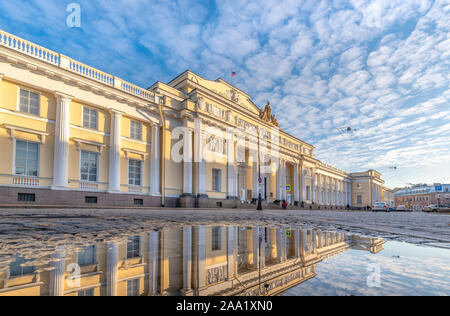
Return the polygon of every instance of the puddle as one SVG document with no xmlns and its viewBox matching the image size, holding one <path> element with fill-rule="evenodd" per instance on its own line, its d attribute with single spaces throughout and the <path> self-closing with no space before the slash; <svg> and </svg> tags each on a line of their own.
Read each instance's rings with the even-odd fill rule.
<svg viewBox="0 0 450 316">
<path fill-rule="evenodd" d="M 390 241 L 385 243 L 383 251 L 376 254 L 367 253 L 352 249 L 340 255 L 324 261 L 317 265 L 316 272 L 316 278 L 288 290 L 283 294 L 289 296 L 330 295 L 346 296 L 379 295 L 384 296 L 391 295 L 410 296 L 414 295 L 429 296 L 442 295 L 446 296 L 450 294 L 450 250 L 416 245 L 403 242 Z"/>
<path fill-rule="evenodd" d="M 421 246 L 395 241 L 386 242 L 382 238 L 363 236 L 357 234 L 296 227 L 275 228 L 271 227 L 205 226 L 186 226 L 181 228 L 166 228 L 156 231 L 109 233 L 109 237 L 96 239 L 91 236 L 80 234 L 70 239 L 59 236 L 33 242 L 21 243 L 16 240 L 3 240 L 0 252 L 0 295 L 134 296 L 143 295 L 212 295 L 219 296 L 252 295 L 450 295 L 450 250 L 444 245 L 440 247 Z"/>
</svg>

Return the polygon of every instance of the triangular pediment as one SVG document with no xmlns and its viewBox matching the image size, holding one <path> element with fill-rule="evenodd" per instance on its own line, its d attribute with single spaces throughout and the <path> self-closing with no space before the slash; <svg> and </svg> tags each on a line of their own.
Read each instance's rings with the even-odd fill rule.
<svg viewBox="0 0 450 316">
<path fill-rule="evenodd" d="M 251 97 L 247 94 L 241 90 L 232 85 L 226 81 L 220 78 L 214 81 L 206 79 L 190 71 L 185 72 L 170 82 L 169 85 L 176 87 L 177 86 L 186 79 L 193 82 L 210 91 L 214 94 L 219 95 L 224 98 L 232 102 L 242 110 L 247 111 L 254 115 L 260 115 L 260 109 L 251 101 Z"/>
</svg>

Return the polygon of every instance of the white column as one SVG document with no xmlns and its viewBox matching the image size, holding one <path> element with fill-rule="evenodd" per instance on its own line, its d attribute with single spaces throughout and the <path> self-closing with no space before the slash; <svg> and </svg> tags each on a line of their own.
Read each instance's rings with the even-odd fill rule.
<svg viewBox="0 0 450 316">
<path fill-rule="evenodd" d="M 338 204 L 338 192 L 337 183 L 337 179 L 334 179 L 333 183 L 334 193 L 334 205 L 337 206 Z"/>
<path fill-rule="evenodd" d="M 258 227 L 254 227 L 256 228 L 253 228 L 252 236 L 253 244 L 253 268 L 258 270 L 260 261 L 259 259 L 260 255 L 259 250 L 259 232 L 260 228 Z"/>
<path fill-rule="evenodd" d="M 255 153 L 253 160 L 252 169 L 252 173 L 253 191 L 253 199 L 258 199 L 259 189 L 258 181 L 259 175 L 258 170 L 258 166 L 256 154 Z"/>
<path fill-rule="evenodd" d="M 316 170 L 312 169 L 312 180 L 311 189 L 312 193 L 311 191 L 312 202 L 315 203 L 316 203 L 316 186 L 315 171 Z"/>
<path fill-rule="evenodd" d="M 297 259 L 300 255 L 300 229 L 298 228 L 296 228 L 294 232 L 294 238 L 295 252 L 295 256 Z"/>
<path fill-rule="evenodd" d="M 318 195 L 317 200 L 317 204 L 321 205 L 322 204 L 321 189 L 321 175 L 319 174 L 317 174 L 317 193 Z"/>
<path fill-rule="evenodd" d="M 350 206 L 351 208 L 352 204 L 352 184 L 350 181 L 348 184 L 348 203 Z"/>
<path fill-rule="evenodd" d="M 374 204 L 375 200 L 374 184 L 374 183 L 371 182 L 371 186 L 370 184 L 371 190 L 371 204 Z"/>
<path fill-rule="evenodd" d="M 284 160 L 283 159 L 281 163 L 282 173 L 282 181 L 281 186 L 282 184 L 281 192 L 282 200 L 286 200 L 286 165 L 286 161 Z"/>
<path fill-rule="evenodd" d="M 206 229 L 203 225 L 198 227 L 194 227 L 193 231 L 194 231 L 195 241 L 194 239 L 195 245 L 196 255 L 194 271 L 195 271 L 196 279 L 194 283 L 198 286 L 195 287 L 198 289 L 205 287 L 206 283 L 205 267 L 206 261 Z"/>
<path fill-rule="evenodd" d="M 118 256 L 119 250 L 118 244 L 115 242 L 108 242 L 107 245 L 107 257 L 106 278 L 106 282 L 107 296 L 117 296 L 118 271 L 118 264 L 119 260 Z"/>
<path fill-rule="evenodd" d="M 306 197 L 305 178 L 304 169 L 302 165 L 301 168 L 301 189 L 300 191 L 301 197 L 300 197 L 302 202 L 306 202 Z"/>
<path fill-rule="evenodd" d="M 276 200 L 281 201 L 282 199 L 282 189 L 282 173 L 281 160 L 279 157 L 277 160 L 277 164 L 276 181 Z"/>
<path fill-rule="evenodd" d="M 264 227 L 260 227 L 259 229 L 258 244 L 259 242 L 259 238 L 261 238 L 261 246 L 260 248 L 261 250 L 259 254 L 259 264 L 261 265 L 261 269 L 264 269 L 265 267 L 265 229 Z"/>
<path fill-rule="evenodd" d="M 328 203 L 331 207 L 332 204 L 332 178 L 330 177 L 328 177 Z"/>
<path fill-rule="evenodd" d="M 55 254 L 52 255 L 52 261 L 50 266 L 54 269 L 50 271 L 49 288 L 49 296 L 64 296 L 64 290 L 65 280 L 64 276 L 65 272 L 65 254 L 64 247 L 60 247 Z"/>
<path fill-rule="evenodd" d="M 299 187 L 298 170 L 298 164 L 294 164 L 294 174 L 293 172 L 294 180 L 294 202 L 298 203 L 299 201 Z"/>
<path fill-rule="evenodd" d="M 192 190 L 192 185 L 193 181 L 192 176 L 192 132 L 187 126 L 184 133 L 183 156 L 183 194 L 192 195 L 193 191 Z"/>
<path fill-rule="evenodd" d="M 192 261 L 192 230 L 191 226 L 184 226 L 183 229 L 183 289 L 184 295 L 191 291 L 191 283 Z"/>
<path fill-rule="evenodd" d="M 335 191 L 336 199 L 336 206 L 339 206 L 340 205 L 339 190 L 339 180 L 337 179 L 335 180 L 336 192 Z"/>
<path fill-rule="evenodd" d="M 240 195 L 238 183 L 238 175 L 239 177 L 238 170 L 237 161 L 235 162 L 236 164 L 234 170 L 234 182 L 235 192 L 235 196 L 239 198 Z M 237 157 L 237 144 L 235 144 L 235 157 Z"/>
<path fill-rule="evenodd" d="M 203 155 L 205 140 L 204 136 L 202 132 L 202 119 L 196 118 L 194 122 L 194 160 L 197 166 L 196 174 L 197 186 L 198 184 L 197 193 L 200 196 L 206 196 L 206 163 L 205 158 Z"/>
<path fill-rule="evenodd" d="M 109 185 L 108 192 L 120 192 L 120 174 L 121 140 L 121 113 L 115 111 L 111 111 L 111 129 L 110 140 L 109 163 Z"/>
<path fill-rule="evenodd" d="M 345 207 L 347 206 L 348 202 L 348 198 L 347 191 L 348 187 L 347 186 L 347 182 L 345 181 L 343 181 L 343 202 Z"/>
<path fill-rule="evenodd" d="M 277 257 L 277 261 L 281 263 L 281 262 L 285 261 L 283 259 L 283 250 L 284 240 L 283 242 L 284 229 L 277 229 L 276 234 L 276 243 Z"/>
<path fill-rule="evenodd" d="M 53 182 L 52 189 L 64 189 L 68 187 L 68 174 L 69 140 L 69 115 L 71 98 L 62 94 L 56 93 L 57 103 L 57 109 L 55 125 L 54 159 L 53 163 L 54 167 L 53 174 Z"/>
<path fill-rule="evenodd" d="M 307 230 L 303 229 L 305 230 L 301 230 L 301 236 L 300 240 L 301 246 L 301 252 L 304 256 L 307 252 L 308 253 L 307 233 Z"/>
<path fill-rule="evenodd" d="M 227 135 L 230 139 L 226 139 L 227 153 L 227 197 L 230 198 L 234 198 L 238 195 L 236 194 L 235 193 L 235 147 L 234 140 L 231 138 L 235 135 Z"/>
<path fill-rule="evenodd" d="M 237 264 L 237 252 L 236 243 L 237 243 L 235 239 L 237 231 L 236 227 L 229 226 L 231 227 L 227 227 L 227 261 L 228 267 L 228 279 L 235 277 L 237 273 L 237 268 L 236 270 Z"/>
<path fill-rule="evenodd" d="M 157 125 L 153 125 L 151 131 L 151 146 L 150 169 L 150 195 L 158 196 L 161 195 L 160 190 L 160 168 L 161 164 L 160 157 L 160 127 Z"/>
<path fill-rule="evenodd" d="M 159 244 L 159 231 L 153 231 L 149 233 L 149 295 L 155 295 L 157 292 L 158 270 Z"/>
</svg>

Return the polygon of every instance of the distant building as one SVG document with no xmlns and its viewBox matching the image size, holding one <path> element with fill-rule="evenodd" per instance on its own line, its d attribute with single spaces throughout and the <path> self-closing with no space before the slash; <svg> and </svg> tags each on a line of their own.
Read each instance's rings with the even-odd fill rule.
<svg viewBox="0 0 450 316">
<path fill-rule="evenodd" d="M 355 208 L 362 209 L 368 206 L 372 206 L 375 202 L 380 202 L 384 201 L 384 196 L 387 189 L 384 185 L 385 181 L 381 179 L 381 174 L 375 170 L 369 170 L 364 172 L 351 173 L 352 180 L 352 185 L 351 189 L 352 195 L 352 206 Z"/>
<path fill-rule="evenodd" d="M 422 210 L 424 206 L 432 204 L 450 204 L 450 184 L 439 184 L 437 183 L 432 185 L 422 184 L 414 185 L 410 187 L 404 188 L 395 192 L 395 205 L 404 205 L 413 209 L 414 210 Z"/>
</svg>

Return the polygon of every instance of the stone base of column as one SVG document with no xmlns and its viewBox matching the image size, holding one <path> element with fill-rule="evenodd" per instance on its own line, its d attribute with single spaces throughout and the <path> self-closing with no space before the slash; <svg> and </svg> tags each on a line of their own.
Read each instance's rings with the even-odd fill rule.
<svg viewBox="0 0 450 316">
<path fill-rule="evenodd" d="M 208 195 L 204 194 L 198 194 L 196 200 L 197 198 L 197 207 L 200 208 L 207 208 L 208 206 L 208 202 L 209 198 Z"/>
<path fill-rule="evenodd" d="M 108 190 L 107 193 L 112 194 L 116 194 L 125 193 L 119 190 Z"/>
<path fill-rule="evenodd" d="M 67 186 L 51 185 L 51 190 L 69 190 L 71 189 Z"/>
<path fill-rule="evenodd" d="M 180 196 L 179 201 L 179 206 L 182 208 L 196 208 L 197 201 L 196 197 L 192 194 L 186 193 L 184 193 Z"/>
<path fill-rule="evenodd" d="M 162 196 L 160 192 L 150 192 L 149 194 L 150 196 L 161 197 Z"/>
</svg>

